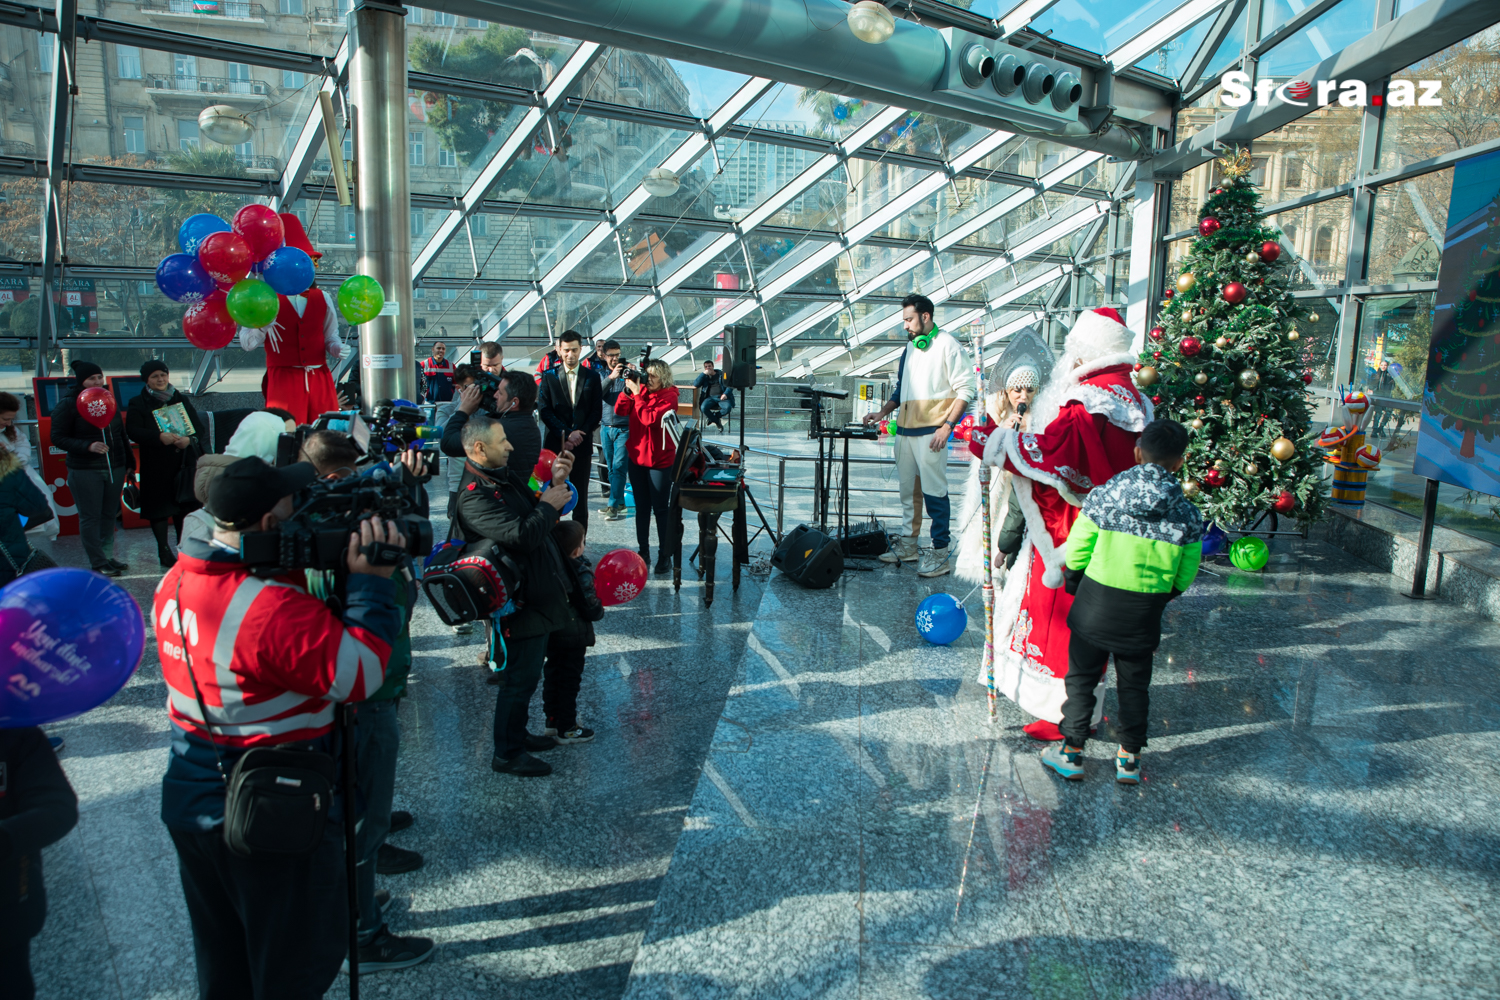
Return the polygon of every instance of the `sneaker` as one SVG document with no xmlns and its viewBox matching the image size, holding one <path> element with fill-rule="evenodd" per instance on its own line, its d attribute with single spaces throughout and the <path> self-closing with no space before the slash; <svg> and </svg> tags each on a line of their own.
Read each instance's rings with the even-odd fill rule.
<svg viewBox="0 0 1500 1000">
<path fill-rule="evenodd" d="M 526 751 L 533 752 L 541 752 L 556 748 L 560 741 L 549 733 L 541 735 L 535 735 L 528 732 L 523 741 L 523 746 Z"/>
<path fill-rule="evenodd" d="M 545 730 L 547 735 L 555 738 L 556 742 L 561 745 L 587 743 L 594 739 L 594 731 L 584 727 L 576 726 L 569 729 L 559 731 L 552 729 Z"/>
<path fill-rule="evenodd" d="M 451 627 L 455 635 L 467 635 L 472 634 L 475 622 L 465 622 Z"/>
<path fill-rule="evenodd" d="M 949 573 L 952 569 L 949 547 L 922 550 L 918 567 L 918 576 L 926 578 L 938 577 Z"/>
<path fill-rule="evenodd" d="M 606 508 L 605 515 L 605 521 L 621 521 L 626 519 L 626 515 L 625 508 L 621 507 Z"/>
<path fill-rule="evenodd" d="M 411 827 L 414 823 L 414 817 L 409 811 L 401 810 L 393 810 L 390 815 L 389 833 L 396 833 L 401 832 Z"/>
<path fill-rule="evenodd" d="M 102 566 L 93 568 L 93 572 L 111 578 L 116 578 L 121 576 L 123 571 L 117 568 L 112 564 L 106 564 Z"/>
<path fill-rule="evenodd" d="M 551 774 L 553 769 L 551 764 L 533 756 L 523 750 L 518 752 L 508 759 L 492 756 L 492 771 L 513 774 L 521 777 L 544 776 Z"/>
<path fill-rule="evenodd" d="M 376 873 L 382 875 L 390 875 L 407 873 L 421 868 L 425 861 L 420 853 L 400 848 L 390 844 L 382 844 L 378 850 L 376 862 Z"/>
<path fill-rule="evenodd" d="M 1133 754 L 1129 753 L 1122 747 L 1117 750 L 1116 763 L 1116 779 L 1119 784 L 1138 784 L 1140 780 L 1140 753 Z"/>
<path fill-rule="evenodd" d="M 1065 741 L 1048 747 L 1041 753 L 1041 762 L 1066 780 L 1076 781 L 1084 779 L 1084 770 L 1082 762 L 1082 748 L 1074 747 Z"/>
<path fill-rule="evenodd" d="M 891 564 L 916 561 L 919 557 L 918 541 L 915 537 L 903 536 L 897 539 L 895 547 L 882 554 L 878 557 L 880 561 Z"/>
<path fill-rule="evenodd" d="M 65 745 L 64 738 L 59 736 L 48 736 L 48 741 L 51 748 L 55 753 L 61 752 Z"/>
<path fill-rule="evenodd" d="M 358 968 L 361 975 L 410 968 L 430 958 L 435 950 L 435 944 L 431 939 L 414 936 L 397 936 L 390 933 L 388 929 L 383 926 L 374 939 L 367 944 L 360 945 L 358 951 Z M 346 958 L 340 970 L 347 974 L 349 966 Z"/>
<path fill-rule="evenodd" d="M 384 916 L 392 904 L 393 900 L 391 893 L 387 890 L 377 890 L 374 894 L 374 900 L 377 904 L 380 914 Z"/>
</svg>

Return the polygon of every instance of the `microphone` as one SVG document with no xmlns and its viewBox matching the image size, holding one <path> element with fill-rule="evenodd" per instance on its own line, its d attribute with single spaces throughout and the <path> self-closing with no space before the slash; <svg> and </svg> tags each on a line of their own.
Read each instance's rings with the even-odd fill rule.
<svg viewBox="0 0 1500 1000">
<path fill-rule="evenodd" d="M 1016 410 L 1018 416 L 1023 416 L 1027 413 L 1029 406 L 1025 401 L 1017 405 Z"/>
</svg>

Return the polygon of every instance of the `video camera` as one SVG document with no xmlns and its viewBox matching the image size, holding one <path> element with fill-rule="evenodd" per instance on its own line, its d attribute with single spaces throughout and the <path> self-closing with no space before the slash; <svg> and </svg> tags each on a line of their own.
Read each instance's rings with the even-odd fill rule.
<svg viewBox="0 0 1500 1000">
<path fill-rule="evenodd" d="M 637 382 L 643 385 L 647 383 L 646 370 L 651 358 L 653 345 L 648 343 L 643 348 L 638 359 L 634 365 L 627 363 L 622 365 L 619 377 Z"/>
</svg>

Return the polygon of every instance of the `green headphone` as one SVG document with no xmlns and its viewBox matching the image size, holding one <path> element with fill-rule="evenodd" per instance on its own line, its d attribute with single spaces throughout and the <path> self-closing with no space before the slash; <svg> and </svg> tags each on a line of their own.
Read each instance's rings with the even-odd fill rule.
<svg viewBox="0 0 1500 1000">
<path fill-rule="evenodd" d="M 911 339 L 910 343 L 919 351 L 924 351 L 928 349 L 934 341 L 937 330 L 936 326 L 931 331 L 919 334 Z"/>
</svg>

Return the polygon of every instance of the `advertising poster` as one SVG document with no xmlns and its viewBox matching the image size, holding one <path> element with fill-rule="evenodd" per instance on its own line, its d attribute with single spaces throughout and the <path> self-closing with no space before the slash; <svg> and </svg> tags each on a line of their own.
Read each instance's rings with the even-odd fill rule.
<svg viewBox="0 0 1500 1000">
<path fill-rule="evenodd" d="M 1431 346 L 1414 469 L 1417 475 L 1491 495 L 1500 495 L 1500 354 L 1500 151 L 1464 160 L 1456 165 L 1433 317 Z"/>
</svg>

